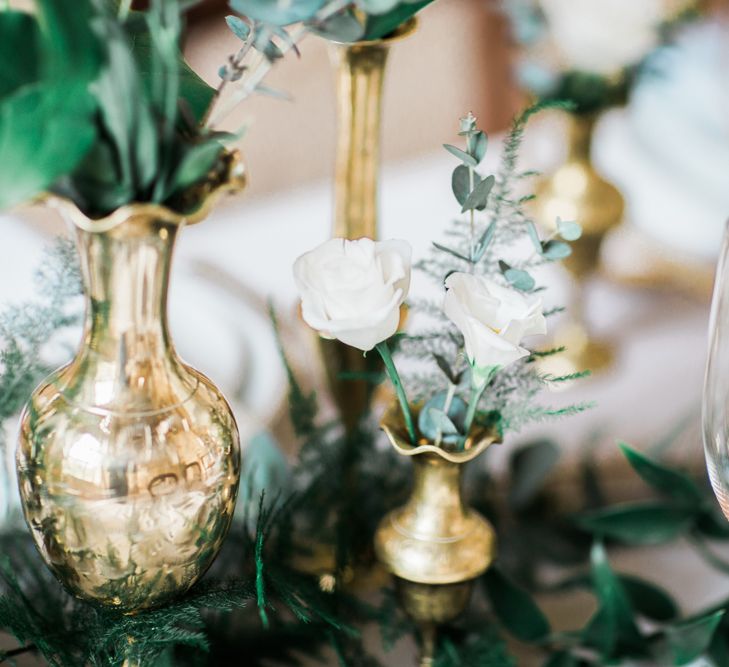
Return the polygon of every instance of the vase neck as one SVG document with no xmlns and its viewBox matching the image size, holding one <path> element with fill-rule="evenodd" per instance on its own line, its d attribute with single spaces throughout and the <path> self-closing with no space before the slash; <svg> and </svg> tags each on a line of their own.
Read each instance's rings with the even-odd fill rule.
<svg viewBox="0 0 729 667">
<path fill-rule="evenodd" d="M 92 232 L 76 228 L 76 235 L 87 302 L 83 341 L 78 355 L 62 377 L 62 390 L 66 398 L 84 407 L 100 408 L 112 411 L 156 411 L 160 406 L 185 400 L 195 390 L 196 382 L 178 358 L 169 336 L 167 325 L 167 295 L 173 247 L 179 225 L 154 220 L 146 216 L 131 217 L 108 231 Z"/>
<path fill-rule="evenodd" d="M 333 59 L 337 68 L 337 110 L 338 122 L 335 176 L 335 215 L 333 236 L 354 239 L 363 237 L 376 238 L 377 230 L 377 187 L 380 143 L 381 108 L 382 87 L 389 46 L 386 41 L 333 45 Z"/>
<path fill-rule="evenodd" d="M 443 536 L 449 534 L 464 522 L 465 510 L 462 495 L 462 464 L 449 462 L 434 454 L 421 454 L 413 457 L 414 471 L 414 484 L 409 503 L 413 508 L 418 507 L 414 516 L 418 526 L 413 528 L 418 534 Z"/>
<path fill-rule="evenodd" d="M 167 326 L 167 296 L 172 252 L 178 226 L 133 218 L 108 232 L 98 233 L 77 229 L 76 233 L 83 277 L 88 300 L 85 327 L 85 336 L 90 350 L 103 356 L 126 357 L 133 347 L 138 354 L 154 355 L 167 348 L 169 341 Z"/>
<path fill-rule="evenodd" d="M 576 161 L 591 162 L 591 147 L 593 132 L 596 121 L 596 116 L 589 114 L 584 115 L 569 115 L 568 143 L 568 161 Z"/>
</svg>

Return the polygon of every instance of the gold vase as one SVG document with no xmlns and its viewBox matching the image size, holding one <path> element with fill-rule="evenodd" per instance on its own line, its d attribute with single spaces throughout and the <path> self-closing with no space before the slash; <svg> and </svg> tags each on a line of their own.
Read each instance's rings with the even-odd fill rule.
<svg viewBox="0 0 729 667">
<path fill-rule="evenodd" d="M 400 455 L 413 458 L 414 485 L 409 499 L 405 505 L 389 513 L 381 522 L 375 535 L 375 548 L 378 558 L 394 577 L 402 606 L 408 614 L 420 626 L 423 642 L 421 665 L 432 665 L 437 625 L 451 621 L 467 608 L 475 578 L 488 569 L 495 556 L 496 538 L 492 526 L 477 512 L 465 506 L 462 495 L 462 474 L 465 464 L 477 457 L 499 438 L 490 430 L 475 427 L 462 452 L 448 451 L 423 439 L 414 448 L 410 442 L 399 405 L 395 403 L 386 412 L 381 424 L 392 445 Z M 416 422 L 418 410 L 414 408 Z"/>
<path fill-rule="evenodd" d="M 131 204 L 98 221 L 89 219 L 67 200 L 50 200 L 72 224 L 78 247 L 87 302 L 84 332 L 79 351 L 72 362 L 50 375 L 33 393 L 23 413 L 16 458 L 20 492 L 26 521 L 43 559 L 66 588 L 77 597 L 129 613 L 159 605 L 192 587 L 212 563 L 231 524 L 239 480 L 240 456 L 237 426 L 229 406 L 213 383 L 178 357 L 168 331 L 166 309 L 172 250 L 179 228 L 204 218 L 217 194 L 243 186 L 238 158 L 233 154 L 226 156 L 226 173 L 218 183 L 209 183 L 198 191 L 201 203 L 183 216 L 160 205 Z"/>
<path fill-rule="evenodd" d="M 408 36 L 415 30 L 417 23 L 414 17 L 402 25 L 391 35 L 383 39 L 350 43 L 332 43 L 330 52 L 336 72 L 336 87 L 338 124 L 336 148 L 333 237 L 350 239 L 377 238 L 379 157 L 381 136 L 382 92 L 388 54 L 392 44 Z M 362 352 L 336 341 L 321 339 L 320 346 L 330 392 L 345 425 L 350 432 L 368 410 L 374 387 L 372 376 L 382 370 L 377 355 L 362 356 Z"/>
<path fill-rule="evenodd" d="M 573 277 L 573 294 L 568 310 L 568 319 L 555 334 L 555 343 L 567 347 L 566 352 L 558 358 L 551 358 L 547 363 L 562 364 L 559 368 L 552 369 L 560 374 L 588 369 L 598 371 L 609 366 L 614 358 L 613 346 L 607 341 L 593 338 L 585 319 L 583 285 L 598 267 L 601 246 L 606 233 L 621 222 L 624 209 L 624 201 L 619 191 L 596 172 L 591 160 L 591 144 L 597 116 L 592 114 L 577 115 L 568 113 L 568 151 L 565 163 L 552 174 L 537 184 L 534 217 L 547 231 L 554 231 L 557 218 L 577 221 L 582 227 L 583 233 L 580 239 L 572 243 L 572 254 L 563 263 Z"/>
</svg>

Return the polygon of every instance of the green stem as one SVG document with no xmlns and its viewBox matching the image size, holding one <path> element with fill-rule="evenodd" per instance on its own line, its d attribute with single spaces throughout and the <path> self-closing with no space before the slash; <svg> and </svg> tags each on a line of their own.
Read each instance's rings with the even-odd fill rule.
<svg viewBox="0 0 729 667">
<path fill-rule="evenodd" d="M 467 439 L 474 421 L 480 400 L 486 388 L 489 384 L 495 373 L 495 369 L 492 370 L 480 385 L 472 385 L 471 395 L 465 419 L 464 428 L 464 435 L 459 444 L 459 449 L 463 450 Z"/>
<path fill-rule="evenodd" d="M 412 444 L 415 445 L 417 441 L 412 415 L 403 384 L 402 383 L 394 363 L 387 343 L 384 341 L 375 346 L 382 358 L 389 377 L 395 389 L 403 414 L 407 430 Z"/>
</svg>

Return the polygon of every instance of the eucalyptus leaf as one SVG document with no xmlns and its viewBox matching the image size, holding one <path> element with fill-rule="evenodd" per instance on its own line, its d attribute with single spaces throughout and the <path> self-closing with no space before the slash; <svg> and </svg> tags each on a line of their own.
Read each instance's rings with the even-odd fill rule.
<svg viewBox="0 0 729 667">
<path fill-rule="evenodd" d="M 249 36 L 250 36 L 251 28 L 249 24 L 238 16 L 229 15 L 224 18 L 230 30 L 242 41 L 246 42 Z"/>
<path fill-rule="evenodd" d="M 421 433 L 431 441 L 435 441 L 440 431 L 442 437 L 442 441 L 447 444 L 455 444 L 461 439 L 460 430 L 463 426 L 466 417 L 467 407 L 464 401 L 457 396 L 453 397 L 447 415 L 444 410 L 447 396 L 445 392 L 439 392 L 428 401 L 422 408 L 418 417 L 418 427 Z"/>
<path fill-rule="evenodd" d="M 554 261 L 560 260 L 570 256 L 572 251 L 568 244 L 560 241 L 547 241 L 542 244 L 542 255 L 547 259 Z"/>
<path fill-rule="evenodd" d="M 447 253 L 457 258 L 470 263 L 471 260 L 467 257 L 461 254 L 457 251 L 442 245 L 436 242 L 432 242 L 433 246 L 439 250 Z"/>
<path fill-rule="evenodd" d="M 502 260 L 499 260 L 499 266 L 501 271 L 505 278 L 514 288 L 524 292 L 528 292 L 534 289 L 535 283 L 534 278 L 527 272 L 523 270 L 514 268 Z"/>
<path fill-rule="evenodd" d="M 230 0 L 229 5 L 235 11 L 255 21 L 274 26 L 284 26 L 303 21 L 310 21 L 325 3 L 325 0 L 267 0 L 263 2 L 259 0 Z"/>
<path fill-rule="evenodd" d="M 538 642 L 546 638 L 551 631 L 549 621 L 530 595 L 504 575 L 497 566 L 493 566 L 481 577 L 494 612 L 500 622 L 513 636 L 522 641 L 530 643 Z"/>
<path fill-rule="evenodd" d="M 480 163 L 483 159 L 486 153 L 488 144 L 488 139 L 486 133 L 480 130 L 474 134 L 471 140 L 471 147 L 470 154 Z"/>
<path fill-rule="evenodd" d="M 495 183 L 495 177 L 490 175 L 477 184 L 464 203 L 461 212 L 465 212 L 471 210 L 482 210 L 486 208 L 490 193 Z"/>
<path fill-rule="evenodd" d="M 475 247 L 473 261 L 478 262 L 482 259 L 496 232 L 496 220 L 493 220 L 487 227 L 480 238 Z"/>
<path fill-rule="evenodd" d="M 466 165 L 473 167 L 477 167 L 478 163 L 471 155 L 455 146 L 448 144 L 443 144 L 443 147 L 449 152 L 460 160 Z"/>
<path fill-rule="evenodd" d="M 691 663 L 705 653 L 709 646 L 714 634 L 722 619 L 726 610 L 722 609 L 698 618 L 689 620 L 669 627 L 666 632 L 668 641 L 674 660 L 673 664 L 681 666 Z"/>
<path fill-rule="evenodd" d="M 695 515 L 691 508 L 671 505 L 664 503 L 649 502 L 651 503 L 628 503 L 610 507 L 581 515 L 577 520 L 578 525 L 584 529 L 595 534 L 616 539 L 629 544 L 660 544 L 677 538 L 690 526 Z"/>
<path fill-rule="evenodd" d="M 309 28 L 311 32 L 331 41 L 342 43 L 350 43 L 366 39 L 368 39 L 365 34 L 365 27 L 351 7 L 345 9 L 322 22 L 315 22 L 310 24 Z"/>
<path fill-rule="evenodd" d="M 454 170 L 452 176 L 452 190 L 456 199 L 461 206 L 464 205 L 471 191 L 470 175 L 471 171 L 466 165 L 458 165 Z M 474 186 L 481 181 L 481 177 L 473 170 Z"/>
<path fill-rule="evenodd" d="M 582 227 L 577 223 L 573 221 L 564 221 L 558 217 L 557 220 L 557 228 L 558 232 L 563 239 L 567 241 L 577 241 L 582 235 Z"/>
<path fill-rule="evenodd" d="M 620 448 L 635 472 L 649 485 L 662 494 L 689 505 L 698 506 L 703 503 L 703 495 L 697 486 L 689 477 L 682 473 L 658 463 L 624 443 L 619 443 Z"/>
<path fill-rule="evenodd" d="M 542 248 L 542 243 L 537 230 L 536 226 L 532 220 L 526 222 L 527 231 L 531 241 L 536 251 L 541 254 L 543 249 Z"/>
</svg>

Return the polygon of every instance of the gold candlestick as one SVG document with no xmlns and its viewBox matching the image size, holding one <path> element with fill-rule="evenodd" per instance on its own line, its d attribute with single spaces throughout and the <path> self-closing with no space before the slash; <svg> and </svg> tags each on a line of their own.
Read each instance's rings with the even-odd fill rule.
<svg viewBox="0 0 729 667">
<path fill-rule="evenodd" d="M 330 52 L 337 74 L 337 111 L 338 119 L 333 237 L 355 239 L 366 237 L 376 239 L 378 235 L 378 181 L 382 107 L 382 92 L 388 53 L 393 43 L 412 34 L 417 24 L 416 19 L 410 19 L 389 36 L 378 40 L 349 43 L 332 43 Z M 347 430 L 352 431 L 369 408 L 374 386 L 371 377 L 382 370 L 376 354 L 365 358 L 360 351 L 334 341 L 322 339 L 320 345 L 330 391 Z"/>
<path fill-rule="evenodd" d="M 392 445 L 400 455 L 412 458 L 414 469 L 414 486 L 406 505 L 389 513 L 381 522 L 375 535 L 375 549 L 379 559 L 395 578 L 396 586 L 403 608 L 420 626 L 423 639 L 421 666 L 433 665 L 436 628 L 440 624 L 454 620 L 468 605 L 475 579 L 487 569 L 495 557 L 496 539 L 493 528 L 479 513 L 465 506 L 462 495 L 462 474 L 465 464 L 474 459 L 499 438 L 492 431 L 475 427 L 462 451 L 448 451 L 423 439 L 414 448 L 410 443 L 399 404 L 393 403 L 383 418 L 381 424 Z M 417 421 L 418 407 L 413 407 L 414 417 Z"/>
<path fill-rule="evenodd" d="M 582 226 L 583 236 L 572 244 L 572 254 L 564 261 L 564 265 L 574 278 L 574 294 L 568 310 L 568 320 L 555 334 L 555 343 L 567 347 L 566 352 L 558 359 L 553 357 L 554 363 L 567 364 L 557 372 L 573 372 L 587 369 L 598 371 L 610 365 L 614 355 L 613 346 L 607 341 L 595 339 L 591 334 L 584 315 L 583 283 L 597 270 L 601 245 L 607 232 L 621 222 L 624 209 L 624 201 L 619 191 L 596 172 L 592 164 L 590 149 L 597 116 L 592 114 L 580 115 L 569 114 L 568 153 L 565 163 L 552 174 L 538 183 L 536 187 L 537 196 L 533 209 L 535 218 L 545 229 L 553 231 L 558 217 L 564 220 L 574 220 Z"/>
</svg>

